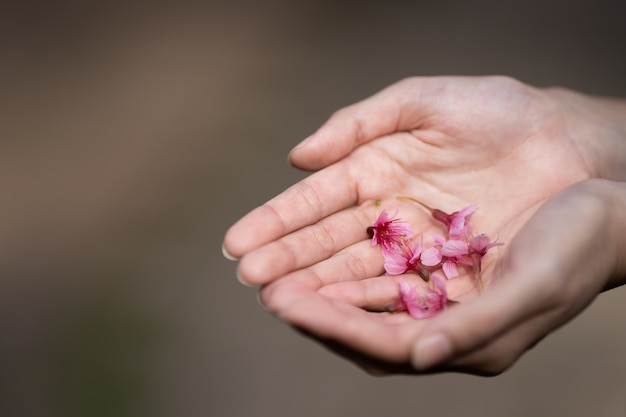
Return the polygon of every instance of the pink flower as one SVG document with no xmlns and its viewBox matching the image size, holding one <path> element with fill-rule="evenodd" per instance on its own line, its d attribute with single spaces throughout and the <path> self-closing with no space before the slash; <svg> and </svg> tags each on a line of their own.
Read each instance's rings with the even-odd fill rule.
<svg viewBox="0 0 626 417">
<path fill-rule="evenodd" d="M 407 310 L 411 316 L 417 319 L 432 317 L 445 308 L 448 302 L 444 279 L 438 274 L 431 275 L 431 284 L 426 290 L 426 294 L 418 294 L 418 287 L 411 287 L 404 279 L 400 278 L 399 282 L 400 288 L 400 292 L 401 306 Z"/>
<path fill-rule="evenodd" d="M 445 237 L 437 234 L 432 234 L 436 246 L 431 247 L 422 252 L 421 258 L 422 264 L 428 266 L 435 266 L 441 264 L 442 260 L 441 248 L 446 241 Z"/>
<path fill-rule="evenodd" d="M 396 247 L 402 245 L 404 241 L 412 236 L 412 232 L 409 226 L 399 218 L 395 218 L 398 212 L 397 210 L 393 216 L 389 216 L 387 212 L 383 209 L 373 226 L 367 228 L 368 233 L 372 239 L 372 246 L 380 245 L 385 250 L 392 250 Z"/>
<path fill-rule="evenodd" d="M 469 253 L 469 248 L 466 242 L 458 240 L 449 240 L 441 247 L 441 254 L 444 259 L 442 267 L 444 273 L 448 279 L 457 277 L 459 275 L 457 267 L 459 263 L 468 265 L 472 264 L 471 260 L 468 255 Z"/>
<path fill-rule="evenodd" d="M 504 243 L 492 242 L 488 236 L 484 234 L 482 234 L 472 238 L 469 242 L 469 248 L 470 256 L 474 261 L 478 271 L 481 271 L 482 258 L 486 255 L 487 251 L 493 247 L 498 246 L 504 245 Z"/>
<path fill-rule="evenodd" d="M 434 240 L 436 245 L 424 251 L 421 256 L 421 263 L 427 266 L 435 266 L 441 264 L 445 276 L 449 279 L 457 277 L 459 274 L 457 267 L 458 264 L 472 265 L 472 261 L 469 255 L 470 251 L 468 244 L 464 241 L 460 240 L 446 240 L 443 236 L 437 235 L 433 235 Z"/>
<path fill-rule="evenodd" d="M 476 236 L 469 241 L 469 247 L 471 251 L 480 255 L 480 256 L 484 256 L 490 248 L 497 246 L 505 245 L 503 244 L 505 243 L 491 242 L 489 237 L 484 234 Z"/>
<path fill-rule="evenodd" d="M 420 256 L 422 252 L 423 238 L 413 246 L 409 246 L 407 242 L 403 242 L 402 246 L 397 246 L 392 249 L 388 249 L 382 248 L 382 252 L 384 259 L 384 267 L 387 275 L 400 275 L 412 271 L 418 273 L 424 281 L 428 282 L 430 278 L 430 274 L 424 267 L 420 261 Z"/>
<path fill-rule="evenodd" d="M 452 214 L 448 214 L 438 209 L 432 209 L 432 217 L 445 224 L 448 229 L 448 235 L 450 239 L 457 240 L 463 240 L 470 236 L 471 232 L 471 226 L 469 222 L 471 215 L 476 211 L 478 207 L 475 203 L 458 211 L 453 212 Z"/>
<path fill-rule="evenodd" d="M 421 266 L 419 259 L 421 254 L 422 248 L 421 242 L 417 242 L 413 248 L 405 244 L 396 247 L 392 249 L 387 249 L 383 248 L 382 251 L 384 259 L 384 268 L 388 275 L 400 275 L 405 273 L 408 271 L 413 270 L 417 271 Z"/>
</svg>

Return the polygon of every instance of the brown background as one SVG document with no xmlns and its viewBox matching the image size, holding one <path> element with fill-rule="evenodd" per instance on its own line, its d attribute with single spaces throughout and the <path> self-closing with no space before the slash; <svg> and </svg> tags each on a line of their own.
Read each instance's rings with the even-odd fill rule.
<svg viewBox="0 0 626 417">
<path fill-rule="evenodd" d="M 279 323 L 256 305 L 255 290 L 241 286 L 235 279 L 235 265 L 221 258 L 220 244 L 227 227 L 249 210 L 304 176 L 286 165 L 286 152 L 320 125 L 331 112 L 364 97 L 405 76 L 447 74 L 507 74 L 537 86 L 560 85 L 595 94 L 626 96 L 625 30 L 623 1 L 452 1 L 374 2 L 346 0 L 296 2 L 288 0 L 211 2 L 28 2 L 0 5 L 0 416 L 298 416 L 475 415 L 486 416 L 626 416 L 626 322 L 624 289 L 602 295 L 586 312 L 542 343 L 505 374 L 491 380 L 461 375 L 373 378 Z"/>
</svg>

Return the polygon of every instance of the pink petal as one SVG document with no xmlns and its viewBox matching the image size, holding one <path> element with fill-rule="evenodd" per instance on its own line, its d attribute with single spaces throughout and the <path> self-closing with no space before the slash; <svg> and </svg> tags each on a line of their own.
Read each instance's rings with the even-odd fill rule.
<svg viewBox="0 0 626 417">
<path fill-rule="evenodd" d="M 374 224 L 374 227 L 377 227 L 383 225 L 383 224 L 388 222 L 393 219 L 398 212 L 398 210 L 397 209 L 393 216 L 389 216 L 386 210 L 387 209 L 383 209 L 380 214 L 378 218 Z"/>
<path fill-rule="evenodd" d="M 433 239 L 435 244 L 438 245 L 442 245 L 446 242 L 446 238 L 444 236 L 437 234 L 432 234 Z"/>
<path fill-rule="evenodd" d="M 449 236 L 451 239 L 464 238 L 471 233 L 471 227 L 469 223 L 469 219 L 473 213 L 477 210 L 478 206 L 475 203 L 471 205 L 466 207 L 457 212 L 454 212 L 451 216 L 449 227 Z"/>
<path fill-rule="evenodd" d="M 395 250 L 392 250 L 383 246 L 382 249 L 382 253 L 384 260 L 384 269 L 388 275 L 400 275 L 406 272 L 407 268 L 407 262 L 406 258 L 404 254 L 400 249 L 396 247 Z"/>
<path fill-rule="evenodd" d="M 415 252 L 412 257 L 408 260 L 408 264 L 415 265 L 419 261 L 421 253 L 419 252 Z"/>
<path fill-rule="evenodd" d="M 446 300 L 447 298 L 447 293 L 445 285 L 445 280 L 441 275 L 437 273 L 433 273 L 431 276 L 431 280 L 434 284 L 436 288 L 442 295 L 446 296 Z"/>
<path fill-rule="evenodd" d="M 368 231 L 372 232 L 372 246 L 380 245 L 383 247 L 389 247 L 400 244 L 413 235 L 412 231 L 409 225 L 397 218 L 398 210 L 391 216 L 387 213 L 386 209 L 383 209 L 373 226 L 369 227 Z"/>
<path fill-rule="evenodd" d="M 458 214 L 460 216 L 465 217 L 465 218 L 472 214 L 478 209 L 478 205 L 476 204 L 472 204 L 460 210 L 455 214 Z"/>
<path fill-rule="evenodd" d="M 408 270 L 407 266 L 406 259 L 402 257 L 391 257 L 389 258 L 385 258 L 384 264 L 384 268 L 387 274 L 392 276 L 404 274 Z"/>
<path fill-rule="evenodd" d="M 423 265 L 428 266 L 434 266 L 439 264 L 442 260 L 442 256 L 440 250 L 435 247 L 432 247 L 422 252 L 421 257 L 421 261 Z"/>
<path fill-rule="evenodd" d="M 484 234 L 475 237 L 470 240 L 470 245 L 473 250 L 477 252 L 482 252 L 482 251 L 487 249 L 490 243 L 490 238 Z"/>
<path fill-rule="evenodd" d="M 415 260 L 419 259 L 420 256 L 422 252 L 423 246 L 423 236 L 421 236 L 419 242 L 416 242 L 414 249 L 414 254 L 412 258 L 412 259 L 415 258 Z"/>
<path fill-rule="evenodd" d="M 491 242 L 490 238 L 486 234 L 482 234 L 475 237 L 470 240 L 469 245 L 472 250 L 477 253 L 481 255 L 485 255 L 487 251 L 493 247 L 503 245 L 503 243 Z"/>
<path fill-rule="evenodd" d="M 429 288 L 424 289 L 425 293 L 422 295 L 417 293 L 417 287 L 412 287 L 401 278 L 399 281 L 401 300 L 411 316 L 417 319 L 432 317 L 446 307 L 447 297 L 443 278 L 434 273 L 435 279 L 435 289 Z"/>
<path fill-rule="evenodd" d="M 455 257 L 468 254 L 469 252 L 468 244 L 466 242 L 458 240 L 450 240 L 445 242 L 441 249 L 441 255 L 448 257 Z"/>
<path fill-rule="evenodd" d="M 451 260 L 446 260 L 448 261 L 445 261 L 442 267 L 444 273 L 448 279 L 456 278 L 459 275 L 457 267 L 455 262 Z"/>
<path fill-rule="evenodd" d="M 403 278 L 399 279 L 400 290 L 400 294 L 403 301 L 406 305 L 417 300 L 416 290 L 410 286 Z"/>
</svg>

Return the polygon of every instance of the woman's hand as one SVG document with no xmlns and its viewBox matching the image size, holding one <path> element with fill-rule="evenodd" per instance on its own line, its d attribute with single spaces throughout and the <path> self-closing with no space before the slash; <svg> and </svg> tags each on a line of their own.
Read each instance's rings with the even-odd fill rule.
<svg viewBox="0 0 626 417">
<path fill-rule="evenodd" d="M 340 350 L 394 369 L 409 369 L 410 362 L 421 371 L 445 360 L 456 368 L 485 374 L 499 371 L 538 338 L 536 329 L 515 344 L 505 335 L 524 319 L 560 302 L 550 280 L 528 278 L 525 270 L 538 272 L 586 247 L 578 246 L 551 253 L 557 239 L 569 239 L 605 227 L 582 219 L 605 206 L 592 203 L 569 211 L 562 201 L 588 193 L 570 185 L 598 176 L 620 176 L 623 165 L 615 161 L 624 154 L 618 127 L 607 129 L 603 123 L 580 121 L 587 114 L 596 115 L 595 111 L 583 112 L 588 103 L 578 95 L 560 90 L 541 91 L 503 77 L 471 78 L 412 78 L 394 85 L 372 97 L 336 113 L 320 130 L 290 153 L 292 164 L 305 169 L 320 170 L 244 217 L 228 231 L 224 243 L 225 253 L 240 259 L 238 274 L 245 283 L 266 285 L 261 294 L 263 302 L 282 319 Z M 429 205 L 450 212 L 476 202 L 480 208 L 472 218 L 475 230 L 507 243 L 484 258 L 482 278 L 487 290 L 478 298 L 470 275 L 447 281 L 448 297 L 462 302 L 432 320 L 415 321 L 404 314 L 379 313 L 397 293 L 397 278 L 382 276 L 382 255 L 368 243 L 365 229 L 375 221 L 375 200 L 380 200 L 383 208 L 397 208 L 419 235 L 438 230 L 428 214 L 396 196 L 411 196 Z M 580 290 L 565 289 L 565 293 L 575 292 L 577 313 L 607 284 L 607 274 L 598 274 Z M 461 314 L 481 319 L 462 336 L 453 331 Z M 571 317 L 571 311 L 549 320 L 531 320 L 548 331 Z M 507 350 L 506 360 L 478 366 L 491 349 Z M 566 229 L 554 233 L 548 217 Z M 566 217 L 583 225 L 572 227 L 562 221 Z"/>
<path fill-rule="evenodd" d="M 626 272 L 623 255 L 626 251 L 626 184 L 603 180 L 590 180 L 569 187 L 550 198 L 507 244 L 507 250 L 490 271 L 486 291 L 478 297 L 459 297 L 463 300 L 431 319 L 415 320 L 406 313 L 377 313 L 398 297 L 398 277 L 385 276 L 353 280 L 354 269 L 333 273 L 334 279 L 324 278 L 342 258 L 355 262 L 354 256 L 342 253 L 313 267 L 294 272 L 261 289 L 262 299 L 280 318 L 313 337 L 333 350 L 373 373 L 409 373 L 454 371 L 485 375 L 498 374 L 512 365 L 518 357 L 544 337 L 583 310 L 600 291 L 623 283 Z M 447 282 L 449 292 L 458 294 L 457 278 Z M 414 283 L 422 282 L 416 275 L 412 275 Z"/>
</svg>

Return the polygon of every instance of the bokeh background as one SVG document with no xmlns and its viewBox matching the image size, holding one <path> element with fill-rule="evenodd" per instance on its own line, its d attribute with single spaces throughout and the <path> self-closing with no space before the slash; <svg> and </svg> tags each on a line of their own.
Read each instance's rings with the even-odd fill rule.
<svg viewBox="0 0 626 417">
<path fill-rule="evenodd" d="M 287 166 L 287 151 L 319 126 L 334 111 L 409 75 L 506 74 L 538 86 L 560 85 L 592 94 L 626 96 L 626 30 L 624 1 L 485 1 L 428 0 L 376 2 L 351 0 L 194 2 L 190 1 L 42 1 L 3 2 L 0 13 L 0 416 L 191 416 L 234 417 L 431 415 L 435 416 L 626 416 L 626 294 L 622 288 L 600 296 L 586 312 L 541 343 L 504 375 L 487 379 L 462 375 L 372 377 L 287 328 L 257 306 L 255 290 L 238 284 L 234 264 L 221 257 L 221 237 L 233 221 L 306 175 Z"/>
</svg>

